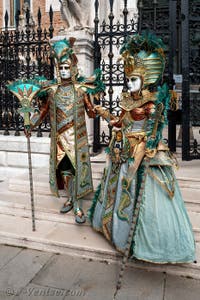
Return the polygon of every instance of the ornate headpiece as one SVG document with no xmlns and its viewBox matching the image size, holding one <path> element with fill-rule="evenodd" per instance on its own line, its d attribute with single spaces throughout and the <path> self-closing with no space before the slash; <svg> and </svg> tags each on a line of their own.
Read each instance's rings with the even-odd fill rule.
<svg viewBox="0 0 200 300">
<path fill-rule="evenodd" d="M 77 75 L 78 71 L 77 66 L 78 60 L 74 52 L 74 51 L 73 47 L 76 40 L 75 38 L 71 37 L 67 40 L 65 37 L 65 39 L 56 41 L 52 40 L 51 43 L 51 52 L 55 60 L 55 64 L 57 71 L 57 75 L 59 79 L 59 74 L 58 67 L 59 65 L 65 63 L 69 65 L 71 70 L 72 77 L 74 77 Z"/>
<path fill-rule="evenodd" d="M 155 35 L 149 32 L 143 32 L 141 35 L 137 34 L 128 37 L 126 41 L 122 47 L 120 52 L 121 56 L 124 61 L 124 67 L 125 73 L 127 77 L 135 76 L 139 76 L 142 78 L 144 87 L 148 86 L 148 85 L 157 83 L 162 77 L 164 70 L 165 64 L 164 45 L 161 39 L 156 37 Z"/>
<path fill-rule="evenodd" d="M 57 61 L 57 63 L 62 64 L 62 63 L 71 62 L 71 60 L 74 60 L 74 55 L 76 58 L 76 55 L 74 53 L 73 46 L 76 39 L 71 37 L 68 41 L 65 37 L 65 39 L 56 41 L 52 40 L 51 43 L 51 50 L 54 57 Z M 76 64 L 77 62 L 77 57 L 75 62 Z"/>
</svg>

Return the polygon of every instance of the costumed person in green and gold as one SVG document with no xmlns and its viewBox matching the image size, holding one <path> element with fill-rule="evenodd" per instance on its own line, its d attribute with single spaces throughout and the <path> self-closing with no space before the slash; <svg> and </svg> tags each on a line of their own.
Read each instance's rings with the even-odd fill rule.
<svg viewBox="0 0 200 300">
<path fill-rule="evenodd" d="M 156 263 L 178 263 L 193 262 L 195 258 L 195 246 L 192 228 L 173 170 L 175 162 L 162 138 L 162 133 L 164 126 L 167 122 L 167 111 L 170 98 L 170 93 L 166 84 L 162 84 L 162 78 L 165 66 L 165 59 L 162 40 L 147 32 L 140 35 L 136 34 L 128 38 L 121 49 L 121 58 L 124 63 L 124 69 L 127 82 L 127 92 L 122 92 L 121 99 L 121 113 L 119 117 L 114 116 L 99 106 L 95 107 L 99 114 L 113 126 L 112 137 L 107 152 L 108 160 L 101 183 L 96 192 L 94 200 L 89 212 L 92 227 L 103 234 L 120 252 L 126 253 L 128 248 L 128 255 L 133 258 Z"/>
<path fill-rule="evenodd" d="M 66 213 L 74 208 L 75 220 L 78 223 L 84 223 L 86 219 L 82 208 L 80 199 L 84 196 L 93 191 L 91 168 L 85 116 L 85 110 L 89 117 L 93 118 L 96 116 L 92 101 L 92 97 L 98 97 L 99 93 L 103 92 L 104 86 L 100 79 L 100 71 L 96 70 L 93 76 L 89 78 L 81 77 L 78 73 L 77 58 L 74 52 L 73 47 L 75 40 L 76 39 L 72 38 L 51 42 L 51 50 L 54 58 L 57 79 L 53 82 L 43 81 L 43 88 L 40 93 L 39 97 L 43 95 L 46 99 L 38 112 L 33 115 L 31 119 L 31 129 L 40 124 L 49 111 L 50 115 L 51 129 L 50 164 L 50 187 L 53 194 L 59 197 L 58 188 L 65 188 L 68 195 L 67 199 L 60 211 L 62 213 Z M 28 131 L 26 134 L 30 134 Z"/>
</svg>

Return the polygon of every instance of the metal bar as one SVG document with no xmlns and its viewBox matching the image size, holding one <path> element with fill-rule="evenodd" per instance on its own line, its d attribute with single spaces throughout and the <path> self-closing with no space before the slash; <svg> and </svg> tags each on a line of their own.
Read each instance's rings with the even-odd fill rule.
<svg viewBox="0 0 200 300">
<path fill-rule="evenodd" d="M 94 67 L 95 69 L 100 67 L 100 59 L 101 61 L 100 52 L 100 48 L 98 40 L 99 23 L 99 19 L 98 15 L 99 11 L 99 1 L 97 0 L 95 0 L 95 4 L 94 2 L 95 8 L 95 17 L 94 22 L 95 26 L 94 35 L 95 39 L 94 40 L 94 50 L 95 48 L 94 55 Z M 93 152 L 96 153 L 97 153 L 100 147 L 100 118 L 98 117 L 94 119 L 93 128 Z M 94 101 L 94 104 L 98 104 L 96 98 Z"/>
<path fill-rule="evenodd" d="M 9 74 L 8 70 L 9 58 L 9 35 L 8 24 L 9 18 L 7 10 L 6 11 L 5 16 L 4 21 L 5 19 L 5 30 L 3 34 L 3 47 L 5 52 L 4 57 L 4 71 L 3 69 L 4 75 L 4 84 L 5 84 L 7 79 L 8 79 Z M 8 95 L 8 91 L 6 90 L 5 92 L 3 101 L 4 105 L 4 118 L 3 116 L 5 126 L 4 129 L 4 135 L 9 135 L 9 106 Z"/>
<path fill-rule="evenodd" d="M 154 31 L 156 31 L 156 27 L 157 13 L 157 3 L 158 5 L 157 0 L 153 0 L 153 27 Z"/>
<path fill-rule="evenodd" d="M 54 32 L 53 23 L 53 12 L 52 5 L 50 5 L 49 16 L 50 21 L 49 34 L 50 39 L 53 38 L 53 30 Z"/>
<path fill-rule="evenodd" d="M 141 33 L 142 25 L 142 16 L 143 4 L 142 0 L 140 0 L 138 4 L 138 8 L 139 12 L 138 11 L 139 15 L 139 20 L 138 29 L 139 33 Z"/>
<path fill-rule="evenodd" d="M 113 50 L 113 22 L 114 18 L 113 9 L 113 1 L 110 0 L 110 12 L 108 17 L 109 19 L 109 30 L 110 28 L 109 37 L 109 51 L 108 55 L 109 61 L 109 87 L 108 91 L 109 101 L 109 110 L 111 114 L 113 110 L 112 106 L 113 98 L 113 88 L 112 81 L 113 83 L 112 75 L 113 57 L 114 57 Z M 109 125 L 109 131 L 111 137 L 111 128 Z"/>
<path fill-rule="evenodd" d="M 190 70 L 189 59 L 190 52 L 189 39 L 189 0 L 182 0 L 181 3 L 182 26 L 182 48 L 181 46 L 182 52 L 182 74 L 183 78 L 182 85 L 182 159 L 185 160 L 190 160 L 190 105 L 190 81 L 189 74 Z"/>
<path fill-rule="evenodd" d="M 177 40 L 177 25 L 176 27 L 177 17 L 176 13 L 177 9 L 176 10 L 177 6 L 176 0 L 170 0 L 169 3 L 169 32 L 170 36 L 169 41 L 169 63 L 168 67 L 169 77 L 169 87 L 172 91 L 174 83 L 173 77 L 174 69 L 174 61 L 176 52 Z M 177 151 L 176 150 L 176 118 L 174 110 L 169 112 L 168 133 L 168 143 L 169 149 L 173 152 Z"/>
<path fill-rule="evenodd" d="M 124 7 L 123 11 L 124 19 L 124 42 L 126 41 L 128 33 L 127 30 L 128 21 L 127 19 L 128 13 L 127 4 L 127 0 L 124 0 Z M 126 92 L 127 90 L 127 85 L 125 75 L 124 73 L 124 81 L 123 88 L 123 92 Z"/>
</svg>

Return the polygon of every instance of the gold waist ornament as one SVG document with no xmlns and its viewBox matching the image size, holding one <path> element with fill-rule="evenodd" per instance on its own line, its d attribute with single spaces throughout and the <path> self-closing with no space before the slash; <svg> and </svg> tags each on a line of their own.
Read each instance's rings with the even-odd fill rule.
<svg viewBox="0 0 200 300">
<path fill-rule="evenodd" d="M 140 153 L 140 155 L 145 153 L 145 147 L 147 136 L 146 138 L 146 133 L 141 131 L 142 132 L 136 132 L 126 133 L 125 135 L 129 142 L 130 148 L 130 153 L 131 157 L 133 157 L 137 160 L 138 153 Z"/>
<path fill-rule="evenodd" d="M 132 147 L 137 144 L 138 144 L 143 141 L 143 142 L 146 141 L 147 137 L 146 138 L 146 133 L 141 131 L 142 132 L 135 132 L 125 133 L 126 139 L 127 137 L 131 146 Z"/>
</svg>

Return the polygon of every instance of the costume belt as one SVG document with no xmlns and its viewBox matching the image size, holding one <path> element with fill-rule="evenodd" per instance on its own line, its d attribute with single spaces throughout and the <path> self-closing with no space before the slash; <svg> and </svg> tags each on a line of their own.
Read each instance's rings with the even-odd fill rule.
<svg viewBox="0 0 200 300">
<path fill-rule="evenodd" d="M 137 144 L 138 144 L 143 141 L 143 142 L 146 141 L 147 137 L 146 136 L 146 132 L 142 131 L 140 132 L 135 132 L 125 133 L 125 137 L 129 140 L 129 142 L 132 147 Z"/>
</svg>

